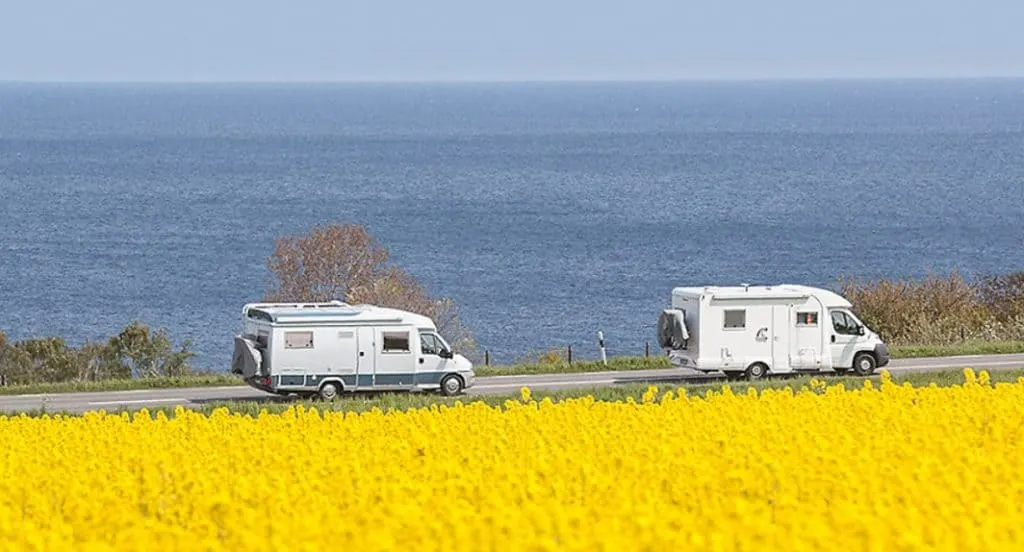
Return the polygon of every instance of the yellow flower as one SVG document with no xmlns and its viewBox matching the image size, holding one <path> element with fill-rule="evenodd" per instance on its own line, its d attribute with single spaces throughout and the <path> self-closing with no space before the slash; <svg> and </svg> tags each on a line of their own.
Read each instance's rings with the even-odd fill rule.
<svg viewBox="0 0 1024 552">
<path fill-rule="evenodd" d="M 978 381 L 979 385 L 990 385 L 990 377 L 988 371 L 982 369 L 979 374 Z"/>
<path fill-rule="evenodd" d="M 1024 540 L 1024 488 L 1021 426 L 1024 380 L 991 386 L 988 373 L 965 372 L 966 386 L 893 385 L 883 372 L 881 390 L 866 382 L 850 389 L 816 378 L 796 393 L 792 388 L 687 394 L 685 388 L 666 391 L 658 401 L 658 386 L 650 386 L 639 401 L 534 400 L 527 387 L 501 407 L 474 400 L 401 411 L 334 412 L 298 405 L 281 413 L 236 414 L 222 408 L 207 415 L 176 407 L 173 415 L 91 413 L 83 416 L 0 416 L 0 535 L 7 550 L 89 550 L 273 551 L 286 549 L 383 551 L 556 550 L 793 550 L 1018 550 Z"/>
<path fill-rule="evenodd" d="M 892 378 L 891 374 L 888 369 L 882 369 L 880 372 L 880 376 L 881 384 L 883 385 L 892 384 Z"/>
<path fill-rule="evenodd" d="M 969 384 L 968 385 L 976 383 L 976 378 L 975 373 L 973 369 L 969 367 L 963 369 L 964 378 L 965 380 L 965 384 Z"/>
</svg>

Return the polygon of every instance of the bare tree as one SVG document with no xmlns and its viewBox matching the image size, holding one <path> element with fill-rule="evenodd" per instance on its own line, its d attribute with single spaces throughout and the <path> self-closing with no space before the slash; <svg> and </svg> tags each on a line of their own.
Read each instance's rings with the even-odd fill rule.
<svg viewBox="0 0 1024 552">
<path fill-rule="evenodd" d="M 278 239 L 268 263 L 273 282 L 264 297 L 265 301 L 286 302 L 323 302 L 338 299 L 354 304 L 363 303 L 406 310 L 427 316 L 434 320 L 440 334 L 466 356 L 475 356 L 476 348 L 471 331 L 461 323 L 455 304 L 450 298 L 432 298 L 421 285 L 403 269 L 389 264 L 389 252 L 363 226 L 349 223 L 338 223 L 327 225 L 317 225 L 308 234 L 287 236 Z"/>
<path fill-rule="evenodd" d="M 273 253 L 268 261 L 268 266 L 276 279 L 275 286 L 265 296 L 266 301 L 329 301 L 346 297 L 352 288 L 371 285 L 384 275 L 384 268 L 390 256 L 387 251 L 363 226 L 352 224 L 335 224 L 323 226 L 317 225 L 306 235 L 286 236 L 278 239 Z"/>
</svg>

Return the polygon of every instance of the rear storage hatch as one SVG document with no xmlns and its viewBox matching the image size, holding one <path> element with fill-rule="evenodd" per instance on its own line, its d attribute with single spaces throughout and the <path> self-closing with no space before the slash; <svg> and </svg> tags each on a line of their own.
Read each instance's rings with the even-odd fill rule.
<svg viewBox="0 0 1024 552">
<path fill-rule="evenodd" d="M 689 337 L 689 333 L 685 323 L 685 311 L 675 308 L 663 310 L 658 319 L 658 343 L 664 349 L 680 350 L 686 348 Z"/>
<path fill-rule="evenodd" d="M 231 369 L 231 373 L 242 375 L 246 380 L 262 374 L 262 355 L 255 340 L 251 338 L 237 335 L 234 339 L 234 350 Z"/>
</svg>

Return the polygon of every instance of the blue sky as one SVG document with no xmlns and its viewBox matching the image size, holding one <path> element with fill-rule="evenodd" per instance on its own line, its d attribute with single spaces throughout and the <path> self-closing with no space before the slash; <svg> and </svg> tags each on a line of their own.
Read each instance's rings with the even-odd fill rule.
<svg viewBox="0 0 1024 552">
<path fill-rule="evenodd" d="M 684 0 L 521 0 L 501 2 L 482 0 L 206 0 L 0 0 L 0 81 L 320 81 L 652 79 L 985 76 L 1024 75 L 1024 3 L 1020 0 L 834 0 L 707 0 L 701 3 Z"/>
</svg>

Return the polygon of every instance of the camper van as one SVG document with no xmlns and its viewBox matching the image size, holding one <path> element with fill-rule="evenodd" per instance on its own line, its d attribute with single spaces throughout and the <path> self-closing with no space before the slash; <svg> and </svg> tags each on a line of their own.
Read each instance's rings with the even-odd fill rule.
<svg viewBox="0 0 1024 552">
<path fill-rule="evenodd" d="M 250 386 L 267 392 L 284 395 L 293 394 L 332 400 L 342 392 L 396 390 L 438 390 L 445 395 L 457 395 L 474 384 L 473 365 L 463 356 L 454 352 L 429 317 L 401 310 L 368 305 L 352 305 L 339 301 L 321 303 L 248 303 L 242 309 L 243 329 L 235 338 L 231 372 L 242 375 Z"/>
<path fill-rule="evenodd" d="M 658 324 L 658 341 L 673 365 L 708 372 L 721 371 L 731 378 L 759 379 L 771 374 L 809 373 L 833 371 L 841 375 L 850 370 L 865 377 L 890 362 L 887 345 L 851 312 L 852 304 L 840 295 L 824 289 L 798 285 L 712 287 L 675 287 L 671 293 L 671 308 L 661 311 Z"/>
</svg>

